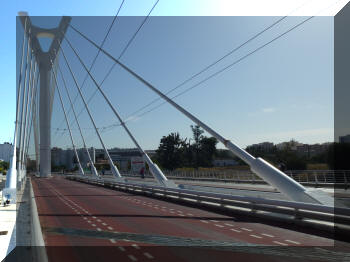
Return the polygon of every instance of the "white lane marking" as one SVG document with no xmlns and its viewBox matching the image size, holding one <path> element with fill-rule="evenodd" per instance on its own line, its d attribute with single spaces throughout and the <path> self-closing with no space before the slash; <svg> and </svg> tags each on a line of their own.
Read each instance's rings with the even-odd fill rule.
<svg viewBox="0 0 350 262">
<path fill-rule="evenodd" d="M 251 232 L 253 230 L 249 229 L 243 227 L 240 229 Z"/>
<path fill-rule="evenodd" d="M 299 245 L 302 244 L 300 242 L 289 240 L 284 240 L 287 242 Z"/>
<path fill-rule="evenodd" d="M 129 258 L 133 261 L 137 261 L 137 258 L 136 257 L 132 255 L 128 255 Z"/>
<path fill-rule="evenodd" d="M 257 235 L 251 234 L 249 235 L 252 237 L 261 239 L 262 237 Z"/>
<path fill-rule="evenodd" d="M 79 212 L 77 212 L 77 214 L 82 214 Z"/>
<path fill-rule="evenodd" d="M 273 243 L 284 246 L 288 246 L 288 244 L 282 243 L 283 242 L 273 241 Z"/>
<path fill-rule="evenodd" d="M 184 212 L 180 210 L 176 210 L 178 211 L 177 212 L 182 213 Z"/>
<path fill-rule="evenodd" d="M 99 228 L 97 228 L 97 231 L 103 231 Z"/>
<path fill-rule="evenodd" d="M 210 222 L 203 220 L 199 220 L 204 223 L 208 223 Z"/>
<path fill-rule="evenodd" d="M 85 220 L 87 220 L 87 218 L 85 217 L 82 218 Z"/>
<path fill-rule="evenodd" d="M 212 222 L 218 223 L 220 221 L 214 220 L 209 220 Z"/>
<path fill-rule="evenodd" d="M 97 219 L 97 222 L 103 222 L 99 219 Z"/>
<path fill-rule="evenodd" d="M 152 259 L 154 258 L 152 255 L 146 252 L 144 253 L 143 253 L 147 258 Z"/>
<path fill-rule="evenodd" d="M 273 238 L 274 236 L 269 234 L 263 233 L 260 234 L 268 237 Z"/>
<path fill-rule="evenodd" d="M 91 223 L 91 221 L 89 220 L 86 222 Z"/>
<path fill-rule="evenodd" d="M 240 230 L 232 229 L 229 230 L 239 233 L 242 232 Z"/>
<path fill-rule="evenodd" d="M 225 223 L 225 225 L 233 227 L 234 225 L 227 223 Z"/>
<path fill-rule="evenodd" d="M 115 239 L 111 239 L 109 240 L 113 243 L 116 243 Z"/>
<path fill-rule="evenodd" d="M 176 212 L 170 211 L 170 213 L 174 214 Z"/>
<path fill-rule="evenodd" d="M 180 214 L 178 215 L 180 216 L 184 216 L 186 215 Z"/>
<path fill-rule="evenodd" d="M 187 215 L 192 216 L 194 215 L 190 213 L 186 213 L 188 214 Z"/>
<path fill-rule="evenodd" d="M 113 228 L 112 227 L 108 227 L 109 230 L 113 230 Z"/>
<path fill-rule="evenodd" d="M 93 215 L 92 218 L 96 219 L 95 215 L 94 217 Z"/>
<path fill-rule="evenodd" d="M 125 250 L 125 248 L 121 246 L 118 247 L 120 251 L 124 252 Z"/>
<path fill-rule="evenodd" d="M 156 209 L 160 209 L 158 207 L 154 207 Z"/>
<path fill-rule="evenodd" d="M 94 227 L 96 227 L 96 225 L 94 224 L 90 224 Z"/>
<path fill-rule="evenodd" d="M 132 244 L 132 246 L 136 249 L 140 249 L 140 247 L 136 244 Z"/>
<path fill-rule="evenodd" d="M 102 223 L 102 225 L 106 226 L 107 224 L 106 223 Z"/>
<path fill-rule="evenodd" d="M 223 225 L 215 224 L 216 228 L 217 227 L 223 228 L 224 226 Z"/>
</svg>

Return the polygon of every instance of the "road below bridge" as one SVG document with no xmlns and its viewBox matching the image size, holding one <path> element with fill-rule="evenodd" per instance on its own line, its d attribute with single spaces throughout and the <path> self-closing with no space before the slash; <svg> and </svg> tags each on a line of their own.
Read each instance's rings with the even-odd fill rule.
<svg viewBox="0 0 350 262">
<path fill-rule="evenodd" d="M 67 180 L 62 177 L 56 176 L 47 179 L 31 178 L 48 255 L 50 261 L 112 261 L 117 259 L 124 261 L 230 261 L 234 259 L 242 260 L 277 261 L 334 261 L 344 261 L 349 258 L 350 248 L 347 243 L 338 242 L 334 248 L 334 240 L 325 236 L 315 235 L 313 231 L 303 232 L 276 224 L 267 224 L 244 217 L 239 216 L 235 217 L 215 213 L 200 209 L 161 200 Z"/>
</svg>

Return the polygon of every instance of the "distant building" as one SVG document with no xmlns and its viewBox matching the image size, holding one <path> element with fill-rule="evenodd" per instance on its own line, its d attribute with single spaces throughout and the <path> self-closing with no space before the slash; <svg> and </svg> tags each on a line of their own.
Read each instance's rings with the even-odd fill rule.
<svg viewBox="0 0 350 262">
<path fill-rule="evenodd" d="M 107 150 L 113 162 L 118 164 L 119 168 L 124 171 L 129 169 L 130 165 L 130 162 L 133 157 L 141 157 L 141 154 L 137 148 L 128 148 L 124 149 L 116 148 Z M 58 166 L 64 166 L 68 169 L 73 169 L 77 164 L 77 160 L 74 153 L 73 149 L 68 149 L 64 150 L 56 147 L 51 149 L 51 156 L 53 165 Z M 107 163 L 106 161 L 107 157 L 103 149 L 96 149 L 92 147 L 88 149 L 93 163 Z M 89 159 L 86 150 L 83 148 L 78 148 L 77 152 L 80 162 L 83 168 L 89 168 Z"/>
<path fill-rule="evenodd" d="M 302 156 L 309 158 L 311 158 L 315 156 L 325 152 L 328 150 L 330 143 L 325 143 L 323 144 L 315 144 L 311 145 L 307 144 L 298 145 L 296 148 L 296 151 L 297 155 Z"/>
<path fill-rule="evenodd" d="M 339 138 L 339 142 L 342 143 L 350 143 L 350 133 L 349 135 L 341 136 Z"/>
<path fill-rule="evenodd" d="M 251 151 L 268 152 L 272 151 L 274 148 L 274 144 L 270 142 L 261 142 L 263 143 L 253 144 L 247 147 L 247 149 Z"/>
<path fill-rule="evenodd" d="M 138 149 L 136 148 L 128 148 L 124 149 L 118 148 L 112 148 L 114 149 L 109 149 L 108 152 L 110 154 L 112 161 L 118 163 L 119 167 L 122 171 L 125 171 L 129 169 L 130 162 L 133 157 L 140 157 L 142 156 Z"/>
<path fill-rule="evenodd" d="M 232 166 L 238 165 L 238 162 L 236 160 L 232 159 L 214 159 L 216 160 L 212 160 L 214 161 L 212 162 L 215 167 L 219 167 Z"/>
<path fill-rule="evenodd" d="M 283 150 L 287 148 L 287 147 L 291 147 L 290 148 L 292 151 L 296 151 L 298 146 L 304 145 L 303 144 L 293 140 L 292 140 L 288 142 L 281 142 L 283 143 L 276 144 L 276 148 L 279 150 Z"/>
<path fill-rule="evenodd" d="M 0 159 L 6 162 L 10 162 L 11 153 L 13 149 L 13 145 L 9 143 L 5 142 L 4 144 L 0 144 Z"/>
</svg>

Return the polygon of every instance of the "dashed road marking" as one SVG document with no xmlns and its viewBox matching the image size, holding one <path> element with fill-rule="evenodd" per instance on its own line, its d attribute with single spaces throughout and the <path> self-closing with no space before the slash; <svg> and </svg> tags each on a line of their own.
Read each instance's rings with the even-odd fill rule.
<svg viewBox="0 0 350 262">
<path fill-rule="evenodd" d="M 116 243 L 115 239 L 110 239 L 110 242 L 115 243 Z"/>
<path fill-rule="evenodd" d="M 113 230 L 113 228 L 112 227 L 108 227 L 109 230 Z"/>
<path fill-rule="evenodd" d="M 263 233 L 260 234 L 268 237 L 273 238 L 274 236 L 269 234 Z"/>
<path fill-rule="evenodd" d="M 99 228 L 97 228 L 97 231 L 103 231 Z"/>
<path fill-rule="evenodd" d="M 242 232 L 240 230 L 232 229 L 229 230 L 239 233 Z"/>
<path fill-rule="evenodd" d="M 287 242 L 294 244 L 300 245 L 301 243 L 296 241 L 288 240 L 284 240 Z"/>
<path fill-rule="evenodd" d="M 204 220 L 199 220 L 204 223 L 210 223 L 208 221 Z"/>
<path fill-rule="evenodd" d="M 218 223 L 220 221 L 214 220 L 210 220 L 211 222 Z"/>
<path fill-rule="evenodd" d="M 223 228 L 224 226 L 223 225 L 215 224 L 216 228 L 217 227 Z"/>
<path fill-rule="evenodd" d="M 251 234 L 249 235 L 252 237 L 261 239 L 262 237 L 257 235 Z"/>
<path fill-rule="evenodd" d="M 234 225 L 227 223 L 225 223 L 225 225 L 233 227 Z"/>
<path fill-rule="evenodd" d="M 106 226 L 107 224 L 106 223 L 102 223 L 102 225 Z"/>
<path fill-rule="evenodd" d="M 136 244 L 132 244 L 132 246 L 136 249 L 140 249 L 140 247 Z"/>
<path fill-rule="evenodd" d="M 89 220 L 86 222 L 91 223 L 93 223 Z"/>
<path fill-rule="evenodd" d="M 284 246 L 288 246 L 288 244 L 276 241 L 273 241 L 273 243 Z"/>
<path fill-rule="evenodd" d="M 123 252 L 125 252 L 125 248 L 121 246 L 119 246 L 118 249 Z"/>
<path fill-rule="evenodd" d="M 90 224 L 94 227 L 96 227 L 96 224 Z"/>
<path fill-rule="evenodd" d="M 136 257 L 132 255 L 128 255 L 129 258 L 133 261 L 137 261 L 137 258 Z"/>
<path fill-rule="evenodd" d="M 246 231 L 251 232 L 253 230 L 242 227 L 241 229 Z"/>
<path fill-rule="evenodd" d="M 143 255 L 150 259 L 151 259 L 155 258 L 150 254 L 146 252 L 142 254 L 145 254 Z"/>
</svg>

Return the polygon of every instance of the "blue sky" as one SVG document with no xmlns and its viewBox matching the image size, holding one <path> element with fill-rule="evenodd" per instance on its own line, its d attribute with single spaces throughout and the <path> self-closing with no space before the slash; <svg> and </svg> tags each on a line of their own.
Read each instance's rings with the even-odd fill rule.
<svg viewBox="0 0 350 262">
<path fill-rule="evenodd" d="M 243 61 L 224 73 L 208 81 L 175 100 L 227 138 L 242 146 L 264 141 L 282 142 L 293 138 L 306 143 L 324 142 L 333 140 L 333 17 L 316 17 L 277 41 Z M 151 17 L 121 60 L 163 91 L 167 91 L 278 19 L 280 17 L 261 17 L 181 18 Z M 0 128 L 0 142 L 12 140 L 15 105 L 15 16 L 17 11 L 22 10 L 28 11 L 30 15 L 74 15 L 72 23 L 96 41 L 101 42 L 112 17 L 83 18 L 78 15 L 114 15 L 119 5 L 118 0 L 92 7 L 91 2 L 85 1 L 83 5 L 78 1 L 70 2 L 69 9 L 63 1 L 54 6 L 42 1 L 44 7 L 38 8 L 40 0 L 34 8 L 24 1 L 17 1 L 2 19 L 10 25 L 7 33 L 9 37 L 1 39 L 6 48 L 0 50 L 2 56 L 8 63 L 1 64 L 0 72 L 8 72 L 1 81 L 2 90 L 5 95 L 1 106 L 7 113 L 3 115 L 4 123 Z M 130 121 L 128 125 L 145 149 L 156 148 L 162 135 L 177 131 L 184 137 L 189 137 L 191 122 L 170 106 L 165 105 L 141 118 Z M 124 118 L 157 96 L 117 67 L 104 85 L 104 89 Z M 304 17 L 289 17 L 280 24 L 202 76 L 180 89 L 179 92 L 232 62 L 306 18 Z M 143 18 L 137 17 L 123 17 L 113 28 L 105 46 L 116 57 Z M 177 3 L 160 1 L 154 12 L 155 15 L 165 15 L 180 14 L 185 15 L 198 14 L 198 6 L 203 7 L 203 13 L 207 12 L 208 5 L 198 5 L 198 1 L 193 1 L 191 6 L 185 0 Z M 118 122 L 100 97 L 96 95 L 90 106 L 98 126 L 105 126 Z M 128 147 L 133 145 L 120 127 L 102 133 L 103 138 L 109 146 Z M 69 29 L 67 36 L 77 48 L 83 59 L 88 65 L 97 51 Z M 121 15 L 146 15 L 154 1 L 142 1 L 142 5 L 127 0 Z M 84 128 L 89 146 L 100 147 L 85 111 L 81 117 L 81 124 Z M 99 82 L 112 62 L 101 54 L 93 72 Z M 66 128 L 65 122 L 61 127 L 63 116 L 56 94 L 54 105 L 52 128 Z M 65 43 L 64 47 L 81 84 L 85 74 Z M 53 145 L 63 147 L 71 147 L 67 133 L 61 137 L 53 129 L 52 134 Z M 61 64 L 73 95 L 77 92 L 61 59 Z M 90 79 L 84 88 L 84 94 L 88 97 L 95 89 Z M 71 126 L 78 145 L 82 144 L 75 126 Z M 78 100 L 77 109 L 83 105 Z M 66 108 L 68 103 L 65 96 Z"/>
</svg>

